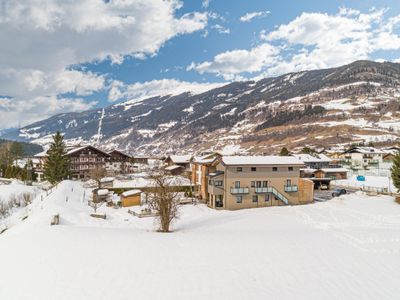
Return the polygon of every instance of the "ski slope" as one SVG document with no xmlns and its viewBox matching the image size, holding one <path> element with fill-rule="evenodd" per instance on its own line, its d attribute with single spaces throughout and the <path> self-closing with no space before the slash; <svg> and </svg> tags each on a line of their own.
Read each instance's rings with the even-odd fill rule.
<svg viewBox="0 0 400 300">
<path fill-rule="evenodd" d="M 128 214 L 127 209 L 99 208 L 107 214 L 107 220 L 95 219 L 88 216 L 93 210 L 83 201 L 84 189 L 79 182 L 65 181 L 51 194 L 42 201 L 37 198 L 30 208 L 29 217 L 0 235 L 0 299 L 41 299 L 83 299 L 244 299 L 398 299 L 400 292 L 398 281 L 400 277 L 400 206 L 387 196 L 368 196 L 358 192 L 325 202 L 302 206 L 275 207 L 235 211 L 214 211 L 203 205 L 189 205 L 182 207 L 180 220 L 176 223 L 174 233 L 156 233 L 154 221 L 150 218 L 138 219 Z M 49 226 L 51 215 L 60 213 L 61 225 Z"/>
</svg>

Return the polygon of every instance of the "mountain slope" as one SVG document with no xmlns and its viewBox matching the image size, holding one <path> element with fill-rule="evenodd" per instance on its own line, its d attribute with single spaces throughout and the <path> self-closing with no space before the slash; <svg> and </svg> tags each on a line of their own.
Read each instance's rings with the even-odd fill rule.
<svg viewBox="0 0 400 300">
<path fill-rule="evenodd" d="M 64 133 L 69 143 L 88 142 L 112 148 L 116 147 L 136 153 L 156 154 L 165 152 L 206 149 L 224 150 L 235 150 L 242 149 L 253 152 L 274 152 L 284 145 L 291 147 L 298 147 L 308 144 L 325 146 L 350 143 L 354 141 L 394 142 L 400 134 L 400 64 L 358 61 L 351 64 L 337 68 L 292 73 L 272 78 L 266 78 L 258 81 L 236 82 L 199 94 L 184 93 L 176 96 L 161 96 L 138 101 L 132 100 L 100 109 L 77 113 L 70 113 L 58 115 L 22 128 L 15 132 L 6 134 L 5 138 L 20 139 L 41 144 L 47 143 L 52 134 L 58 130 Z"/>
</svg>

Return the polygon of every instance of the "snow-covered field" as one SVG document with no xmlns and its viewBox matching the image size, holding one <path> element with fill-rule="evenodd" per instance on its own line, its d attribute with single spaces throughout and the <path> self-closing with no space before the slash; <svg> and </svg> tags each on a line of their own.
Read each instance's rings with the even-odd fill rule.
<svg viewBox="0 0 400 300">
<path fill-rule="evenodd" d="M 325 202 L 302 206 L 275 207 L 236 211 L 214 211 L 203 205 L 187 205 L 182 208 L 181 219 L 177 222 L 173 233 L 165 234 L 154 232 L 154 221 L 149 218 L 138 219 L 128 214 L 127 209 L 99 208 L 107 214 L 107 220 L 95 219 L 88 216 L 92 210 L 83 201 L 84 188 L 78 182 L 63 182 L 50 196 L 41 201 L 35 201 L 31 206 L 29 218 L 0 235 L 0 299 L 41 299 L 214 299 L 398 299 L 400 292 L 400 206 L 387 196 L 370 197 L 358 192 Z M 61 225 L 49 226 L 51 216 L 55 213 L 60 213 Z"/>
<path fill-rule="evenodd" d="M 24 185 L 24 184 L 17 181 L 13 181 L 9 184 L 0 184 L 0 202 L 4 202 L 8 201 L 11 196 L 20 197 L 22 194 L 27 193 L 34 195 L 38 194 L 41 191 L 37 187 Z"/>
<path fill-rule="evenodd" d="M 353 175 L 348 178 L 349 179 L 332 181 L 332 184 L 346 187 L 355 188 L 359 188 L 368 187 L 380 189 L 386 189 L 387 191 L 396 192 L 396 189 L 393 184 L 391 177 L 378 176 L 374 176 L 368 175 L 364 176 L 365 180 L 366 181 L 358 181 L 357 179 L 357 175 Z"/>
</svg>

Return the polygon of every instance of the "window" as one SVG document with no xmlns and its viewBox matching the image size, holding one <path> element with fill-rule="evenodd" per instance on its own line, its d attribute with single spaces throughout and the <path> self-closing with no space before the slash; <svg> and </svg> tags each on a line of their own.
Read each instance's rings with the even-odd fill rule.
<svg viewBox="0 0 400 300">
<path fill-rule="evenodd" d="M 240 181 L 235 181 L 235 188 L 240 188 Z"/>
<path fill-rule="evenodd" d="M 253 203 L 258 203 L 258 195 L 253 195 L 252 198 Z"/>
<path fill-rule="evenodd" d="M 251 187 L 254 188 L 255 186 L 255 181 L 251 181 Z"/>
<path fill-rule="evenodd" d="M 237 167 L 236 170 L 238 172 L 242 172 L 242 167 Z"/>
<path fill-rule="evenodd" d="M 256 167 L 251 167 L 251 171 L 254 172 L 257 170 Z"/>
<path fill-rule="evenodd" d="M 268 202 L 270 199 L 270 194 L 266 194 L 265 197 L 265 202 Z"/>
<path fill-rule="evenodd" d="M 291 180 L 289 179 L 287 180 L 286 181 L 286 186 L 291 186 Z"/>
<path fill-rule="evenodd" d="M 268 182 L 267 181 L 263 181 L 262 184 L 263 187 L 267 187 L 268 186 Z"/>
<path fill-rule="evenodd" d="M 212 186 L 212 180 L 209 180 L 209 185 Z"/>
<path fill-rule="evenodd" d="M 214 180 L 214 185 L 217 186 L 222 186 L 223 185 L 223 181 L 221 180 L 216 180 L 215 182 Z"/>
<path fill-rule="evenodd" d="M 261 186 L 261 181 L 257 181 L 256 184 L 257 188 L 260 188 Z"/>
<path fill-rule="evenodd" d="M 278 169 L 277 167 L 273 167 L 272 170 L 273 171 L 275 172 L 279 170 Z"/>
<path fill-rule="evenodd" d="M 236 203 L 242 203 L 242 196 L 236 196 Z"/>
<path fill-rule="evenodd" d="M 288 167 L 288 171 L 293 171 L 293 167 Z"/>
</svg>

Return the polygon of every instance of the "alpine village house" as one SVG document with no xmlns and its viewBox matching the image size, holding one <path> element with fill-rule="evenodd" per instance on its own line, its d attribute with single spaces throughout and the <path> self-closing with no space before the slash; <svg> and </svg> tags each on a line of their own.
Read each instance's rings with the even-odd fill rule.
<svg viewBox="0 0 400 300">
<path fill-rule="evenodd" d="M 312 180 L 305 178 L 300 178 L 300 169 L 305 167 L 305 164 L 295 157 L 289 156 L 222 156 L 215 159 L 208 167 L 212 167 L 214 171 L 208 173 L 207 203 L 211 208 L 233 210 L 247 208 L 287 205 L 305 204 L 313 202 L 314 194 L 314 184 Z"/>
<path fill-rule="evenodd" d="M 67 155 L 70 159 L 70 165 L 71 177 L 77 179 L 90 179 L 94 170 L 99 169 L 104 169 L 108 175 L 124 174 L 132 172 L 133 168 L 133 158 L 126 154 L 118 150 L 114 150 L 108 153 L 92 146 L 91 145 L 68 149 Z M 45 161 L 47 155 L 45 151 L 36 155 L 35 158 L 38 162 L 34 165 L 34 169 L 39 181 L 43 179 L 43 169 Z"/>
</svg>

